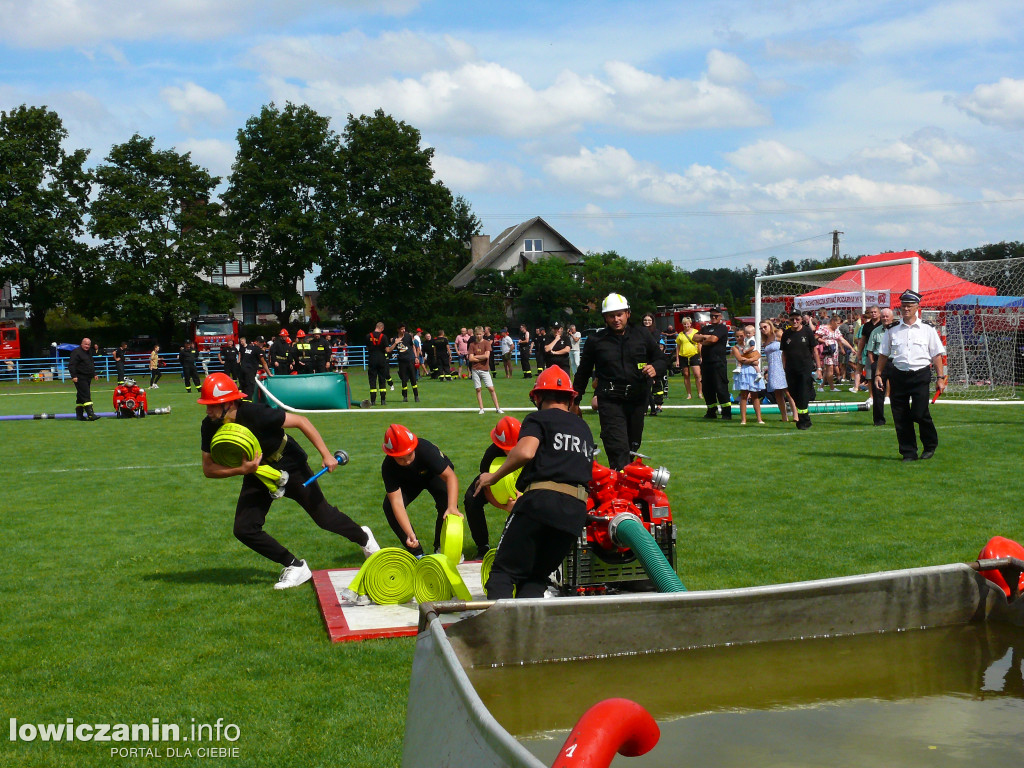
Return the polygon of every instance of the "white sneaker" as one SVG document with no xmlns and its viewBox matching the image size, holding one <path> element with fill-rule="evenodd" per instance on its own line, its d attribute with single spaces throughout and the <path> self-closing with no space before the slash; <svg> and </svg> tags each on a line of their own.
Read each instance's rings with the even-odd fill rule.
<svg viewBox="0 0 1024 768">
<path fill-rule="evenodd" d="M 499 414 L 504 414 L 504 413 L 503 409 L 499 408 L 496 408 L 496 413 Z"/>
<path fill-rule="evenodd" d="M 479 415 L 483 415 L 485 414 L 485 410 L 484 408 L 480 408 L 478 412 Z"/>
<path fill-rule="evenodd" d="M 312 573 L 305 560 L 302 560 L 298 566 L 289 566 L 284 568 L 274 588 L 280 590 L 298 586 L 306 582 L 311 579 Z"/>
<path fill-rule="evenodd" d="M 391 385 L 390 387 L 390 391 L 395 391 L 395 389 L 394 385 Z"/>
<path fill-rule="evenodd" d="M 367 543 L 363 546 L 361 548 L 365 558 L 369 558 L 374 553 L 380 550 L 380 547 L 375 538 L 370 528 L 366 526 L 361 526 L 362 530 L 366 533 L 368 538 Z"/>
<path fill-rule="evenodd" d="M 285 487 L 289 479 L 289 472 L 280 469 L 280 477 L 277 482 L 278 486 L 276 490 L 271 492 L 271 497 L 274 499 L 278 499 L 283 497 L 285 493 Z"/>
<path fill-rule="evenodd" d="M 157 384 L 153 384 L 150 389 L 159 389 L 159 385 Z"/>
</svg>

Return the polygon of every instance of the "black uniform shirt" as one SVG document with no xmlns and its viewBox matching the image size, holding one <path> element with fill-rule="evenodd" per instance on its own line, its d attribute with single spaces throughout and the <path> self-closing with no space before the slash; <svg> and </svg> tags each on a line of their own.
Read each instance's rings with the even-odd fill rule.
<svg viewBox="0 0 1024 768">
<path fill-rule="evenodd" d="M 367 343 L 368 361 L 370 365 L 384 365 L 387 361 L 387 353 L 386 349 L 390 343 L 388 337 L 383 333 L 370 332 L 367 338 Z"/>
<path fill-rule="evenodd" d="M 558 351 L 571 348 L 571 345 L 564 334 L 557 338 L 550 351 L 545 350 L 545 359 L 548 366 L 554 365 L 558 365 L 564 368 L 566 367 L 565 363 L 569 358 L 568 354 L 556 354 Z M 551 338 L 546 339 L 547 344 L 551 344 Z"/>
<path fill-rule="evenodd" d="M 490 472 L 492 463 L 499 458 L 503 459 L 507 456 L 507 452 L 500 448 L 492 442 L 483 455 L 480 462 L 480 473 Z"/>
<path fill-rule="evenodd" d="M 399 339 L 396 348 L 398 360 L 403 361 L 412 362 L 414 358 L 413 338 L 410 333 L 407 333 Z"/>
<path fill-rule="evenodd" d="M 407 466 L 401 466 L 392 456 L 386 456 L 382 464 L 381 471 L 386 493 L 391 493 L 406 487 L 421 487 L 433 476 L 439 476 L 449 467 L 454 468 L 452 461 L 430 441 L 420 438 L 417 445 L 413 462 Z"/>
<path fill-rule="evenodd" d="M 240 361 L 240 366 L 244 369 L 254 371 L 259 369 L 264 356 L 263 350 L 254 343 L 250 343 L 245 346 L 242 351 Z"/>
<path fill-rule="evenodd" d="M 113 359 L 117 363 L 124 363 L 124 351 L 119 347 L 114 350 L 112 354 Z"/>
<path fill-rule="evenodd" d="M 273 408 L 265 404 L 239 401 L 235 419 L 236 423 L 249 429 L 258 441 L 263 458 L 260 464 L 268 464 L 267 457 L 279 449 L 282 441 L 287 437 L 288 442 L 285 454 L 287 461 L 275 462 L 273 466 L 278 467 L 285 465 L 301 465 L 305 463 L 307 456 L 297 442 L 285 433 L 283 424 L 286 416 L 285 410 Z M 207 416 L 201 423 L 201 451 L 209 454 L 212 438 L 222 423 Z"/>
<path fill-rule="evenodd" d="M 813 351 L 818 342 L 814 332 L 805 324 L 799 331 L 794 328 L 784 331 L 781 341 L 782 352 L 785 356 L 785 363 L 787 368 L 807 368 L 811 366 L 813 358 Z"/>
<path fill-rule="evenodd" d="M 179 353 L 178 358 L 180 364 L 183 368 L 194 367 L 196 362 L 196 354 L 190 349 L 186 348 L 182 348 Z"/>
<path fill-rule="evenodd" d="M 701 357 L 704 364 L 715 363 L 725 363 L 728 356 L 728 327 L 723 323 L 714 324 L 709 322 L 702 325 L 698 332 L 702 335 L 713 335 L 719 340 L 712 344 L 701 344 Z"/>
<path fill-rule="evenodd" d="M 434 346 L 436 358 L 439 363 L 446 363 L 450 361 L 450 353 L 449 340 L 445 337 L 441 337 L 434 340 Z"/>
<path fill-rule="evenodd" d="M 279 336 L 271 344 L 270 351 L 271 359 L 275 365 L 284 365 L 288 363 L 291 355 L 291 346 L 284 338 Z"/>
<path fill-rule="evenodd" d="M 588 338 L 583 348 L 579 365 L 572 385 L 581 398 L 593 374 L 599 379 L 602 392 L 613 392 L 630 385 L 629 400 L 646 398 L 650 380 L 641 370 L 648 364 L 654 366 L 657 376 L 665 375 L 667 368 L 667 360 L 652 336 L 644 330 L 628 325 L 622 334 L 615 334 L 606 327 Z M 609 390 L 603 389 L 610 384 Z"/>
<path fill-rule="evenodd" d="M 79 345 L 70 353 L 67 365 L 69 374 L 73 378 L 83 377 L 91 379 L 95 376 L 95 363 L 93 357 Z"/>
<path fill-rule="evenodd" d="M 237 361 L 238 354 L 235 345 L 227 344 L 222 347 L 221 353 L 223 358 L 226 363 L 233 363 Z"/>
</svg>

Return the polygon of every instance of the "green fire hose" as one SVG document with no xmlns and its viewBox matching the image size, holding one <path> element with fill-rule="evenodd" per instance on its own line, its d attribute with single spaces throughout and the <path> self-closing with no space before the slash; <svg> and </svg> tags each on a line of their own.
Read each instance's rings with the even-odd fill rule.
<svg viewBox="0 0 1024 768">
<path fill-rule="evenodd" d="M 619 513 L 609 523 L 608 528 L 610 537 L 618 546 L 629 547 L 643 566 L 659 592 L 681 592 L 687 590 L 654 539 L 637 516 L 630 513 Z"/>
</svg>

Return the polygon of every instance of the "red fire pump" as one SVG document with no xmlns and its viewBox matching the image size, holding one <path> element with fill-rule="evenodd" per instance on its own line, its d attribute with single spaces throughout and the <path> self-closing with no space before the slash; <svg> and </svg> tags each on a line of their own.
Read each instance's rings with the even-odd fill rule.
<svg viewBox="0 0 1024 768">
<path fill-rule="evenodd" d="M 617 546 L 609 532 L 609 523 L 624 512 L 639 518 L 674 570 L 676 565 L 676 533 L 668 498 L 664 492 L 670 477 L 667 468 L 644 465 L 644 455 L 635 454 L 635 459 L 620 471 L 613 470 L 594 461 L 587 505 L 588 523 L 585 531 L 563 563 L 555 579 L 563 594 L 601 594 L 613 590 L 643 591 L 655 588 L 644 567 L 629 548 Z"/>
<path fill-rule="evenodd" d="M 113 405 L 116 418 L 145 418 L 147 409 L 147 397 L 145 391 L 138 386 L 134 379 L 129 377 L 116 387 L 113 394 Z"/>
</svg>

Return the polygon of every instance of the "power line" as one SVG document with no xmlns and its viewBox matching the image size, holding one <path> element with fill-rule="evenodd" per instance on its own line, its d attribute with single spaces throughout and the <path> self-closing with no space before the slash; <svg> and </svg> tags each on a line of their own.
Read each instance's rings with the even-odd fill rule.
<svg viewBox="0 0 1024 768">
<path fill-rule="evenodd" d="M 666 260 L 674 263 L 686 263 L 712 261 L 722 261 L 739 257 L 766 252 L 824 238 L 831 238 L 834 232 L 830 231 L 825 233 L 820 234 L 787 243 L 782 243 L 762 248 L 728 254 L 719 256 L 684 258 L 674 258 Z"/>
</svg>

